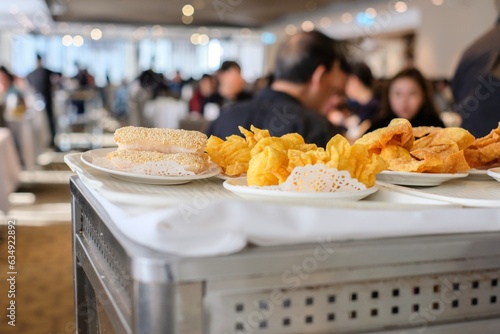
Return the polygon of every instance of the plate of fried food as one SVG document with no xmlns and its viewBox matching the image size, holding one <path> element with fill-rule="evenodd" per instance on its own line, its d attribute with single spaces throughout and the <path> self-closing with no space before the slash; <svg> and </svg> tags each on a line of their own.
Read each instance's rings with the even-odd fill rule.
<svg viewBox="0 0 500 334">
<path fill-rule="evenodd" d="M 114 140 L 118 144 L 118 148 L 108 148 L 91 150 L 82 154 L 80 159 L 88 166 L 107 173 L 117 178 L 132 182 L 159 185 L 170 185 L 183 184 L 195 180 L 211 177 L 220 174 L 220 168 L 215 164 L 210 162 L 208 156 L 204 153 L 207 139 L 206 135 L 200 132 L 175 129 L 145 128 L 129 126 L 117 129 L 114 136 Z"/>
<path fill-rule="evenodd" d="M 239 127 L 244 137 L 230 136 L 224 140 L 214 136 L 210 137 L 207 144 L 207 152 L 212 160 L 221 167 L 225 175 L 232 176 L 222 184 L 227 189 L 244 198 L 276 201 L 290 203 L 303 203 L 316 204 L 330 202 L 336 200 L 352 201 L 361 199 L 378 190 L 375 184 L 375 175 L 387 167 L 385 161 L 375 154 L 369 153 L 364 145 L 350 145 L 346 138 L 339 135 L 332 138 L 325 148 L 305 143 L 303 137 L 296 133 L 286 134 L 280 137 L 271 136 L 269 131 L 256 128 L 252 126 L 249 130 Z M 242 175 L 247 177 L 236 178 Z"/>
<path fill-rule="evenodd" d="M 233 178 L 226 180 L 223 184 L 224 188 L 232 192 L 245 199 L 253 200 L 277 202 L 285 204 L 310 205 L 326 205 L 330 204 L 334 201 L 358 201 L 374 193 L 378 190 L 378 186 L 352 191 L 320 192 L 306 192 L 284 191 L 272 188 L 267 190 L 265 187 L 258 187 L 248 186 L 248 182 L 246 177 L 241 177 L 239 178 Z"/>
<path fill-rule="evenodd" d="M 413 128 L 408 120 L 398 118 L 391 121 L 387 127 L 376 130 L 365 135 L 356 141 L 356 143 L 366 145 L 369 151 L 377 154 L 389 164 L 388 169 L 377 175 L 377 180 L 400 185 L 411 186 L 436 186 L 453 179 L 467 177 L 470 166 L 466 158 L 465 150 L 472 145 L 475 140 L 474 136 L 464 129 L 460 128 L 419 127 Z"/>
</svg>

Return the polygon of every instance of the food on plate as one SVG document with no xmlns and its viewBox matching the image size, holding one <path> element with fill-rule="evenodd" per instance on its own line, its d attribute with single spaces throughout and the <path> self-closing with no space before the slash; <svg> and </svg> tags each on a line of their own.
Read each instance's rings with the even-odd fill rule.
<svg viewBox="0 0 500 334">
<path fill-rule="evenodd" d="M 152 151 L 170 154 L 173 153 L 184 153 L 203 154 L 207 141 L 207 136 L 201 132 L 178 129 L 156 128 L 151 128 L 128 126 L 116 130 L 114 136 L 114 140 L 118 145 L 118 149 L 123 150 Z"/>
<path fill-rule="evenodd" d="M 363 145 L 356 145 L 351 147 L 347 139 L 339 135 L 332 138 L 326 148 L 318 147 L 314 144 L 305 143 L 304 139 L 299 133 L 291 133 L 278 137 L 270 136 L 269 131 L 251 126 L 250 130 L 239 128 L 244 137 L 230 136 L 224 140 L 212 135 L 208 140 L 206 150 L 212 161 L 220 166 L 226 175 L 235 176 L 246 173 L 248 186 L 263 186 L 278 185 L 285 182 L 295 167 L 300 167 L 308 165 L 324 164 L 328 167 L 348 171 L 352 177 L 363 183 L 368 187 L 372 187 L 375 182 L 375 175 L 387 167 L 385 161 L 375 154 L 368 152 L 368 148 Z"/>
<path fill-rule="evenodd" d="M 186 172 L 200 173 L 208 168 L 208 158 L 205 152 L 207 140 L 207 136 L 200 132 L 177 129 L 155 128 L 149 128 L 128 126 L 115 130 L 114 139 L 118 146 L 118 150 L 108 153 L 107 158 L 111 163 L 115 167 L 122 170 L 128 170 L 132 168 L 138 173 L 164 175 L 181 175 Z M 149 163 L 156 163 L 153 172 Z"/>
<path fill-rule="evenodd" d="M 442 128 L 438 127 L 430 126 L 421 126 L 419 127 L 413 127 L 413 129 L 412 131 L 415 138 L 420 138 L 428 135 Z"/>
<path fill-rule="evenodd" d="M 475 140 L 474 136 L 464 129 L 460 128 L 448 128 L 424 127 L 412 128 L 410 123 L 403 119 L 394 119 L 388 127 L 379 129 L 365 135 L 355 143 L 367 145 L 369 150 L 378 154 L 389 164 L 388 169 L 393 171 L 427 173 L 459 173 L 468 171 L 470 167 L 466 160 L 464 150 L 470 146 Z"/>
<path fill-rule="evenodd" d="M 408 150 L 413 146 L 414 140 L 411 123 L 407 120 L 402 118 L 397 118 L 392 120 L 387 127 L 375 130 L 364 135 L 354 143 L 364 145 L 373 153 L 379 153 L 385 147 L 389 145 L 394 145 L 402 147 Z"/>
<path fill-rule="evenodd" d="M 305 144 L 301 141 L 295 141 L 296 147 L 289 146 L 290 142 L 286 136 L 279 137 L 273 137 L 271 145 L 266 146 L 259 152 L 255 152 L 250 161 L 247 176 L 248 185 L 261 186 L 277 185 L 285 182 L 295 167 L 319 164 L 323 164 L 330 168 L 348 171 L 351 176 L 366 185 L 367 188 L 374 186 L 376 174 L 385 169 L 387 165 L 385 161 L 377 155 L 369 152 L 367 147 L 363 145 L 355 145 L 351 146 L 346 138 L 340 135 L 337 135 L 328 142 L 326 149 L 312 145 Z"/>
<path fill-rule="evenodd" d="M 473 143 L 475 139 L 473 135 L 465 129 L 461 128 L 453 127 L 448 128 L 438 128 L 428 135 L 415 141 L 412 150 L 433 146 L 448 144 L 454 146 L 453 143 L 457 145 L 458 150 L 463 150 L 468 147 Z"/>
<path fill-rule="evenodd" d="M 203 171 L 207 168 L 208 159 L 203 155 L 198 155 L 186 153 L 179 153 L 167 154 L 158 152 L 150 151 L 119 150 L 118 150 L 108 153 L 107 158 L 113 162 L 118 167 L 126 168 L 130 166 L 130 164 L 142 164 L 154 162 L 172 161 L 180 165 L 190 172 L 199 173 Z"/>
<path fill-rule="evenodd" d="M 208 140 L 206 148 L 206 151 L 212 161 L 221 167 L 224 174 L 231 176 L 237 176 L 246 173 L 251 156 L 250 153 L 251 150 L 247 141 L 239 136 L 234 135 L 227 137 L 225 141 L 217 136 L 211 136 Z"/>
<path fill-rule="evenodd" d="M 489 134 L 481 138 L 476 139 L 465 151 L 465 157 L 467 161 L 471 168 L 482 169 L 487 169 L 495 167 L 500 166 L 500 122 L 497 128 L 492 130 Z"/>
</svg>

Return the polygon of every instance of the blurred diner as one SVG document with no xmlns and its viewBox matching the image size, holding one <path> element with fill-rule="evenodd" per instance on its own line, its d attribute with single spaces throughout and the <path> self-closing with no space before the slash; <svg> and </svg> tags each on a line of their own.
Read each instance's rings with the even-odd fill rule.
<svg viewBox="0 0 500 334">
<path fill-rule="evenodd" d="M 332 39 L 318 31 L 299 33 L 291 37 L 280 46 L 275 62 L 274 80 L 270 88 L 265 88 L 252 100 L 233 105 L 225 109 L 221 114 L 211 125 L 207 133 L 209 135 L 215 135 L 222 138 L 235 134 L 239 134 L 238 125 L 249 129 L 251 125 L 269 130 L 272 135 L 277 136 L 292 132 L 296 132 L 302 135 L 306 141 L 324 146 L 333 135 L 340 132 L 338 128 L 334 127 L 321 113 L 331 95 L 343 91 L 347 75 L 343 70 L 346 61 L 339 42 Z"/>
<path fill-rule="evenodd" d="M 415 68 L 408 68 L 401 71 L 392 78 L 387 84 L 383 92 L 380 112 L 374 117 L 371 126 L 368 130 L 368 132 L 388 125 L 393 118 L 404 118 L 409 120 L 413 127 L 424 126 L 444 127 L 444 124 L 440 118 L 439 112 L 435 106 L 433 95 L 431 89 L 430 84 L 420 71 Z"/>
</svg>

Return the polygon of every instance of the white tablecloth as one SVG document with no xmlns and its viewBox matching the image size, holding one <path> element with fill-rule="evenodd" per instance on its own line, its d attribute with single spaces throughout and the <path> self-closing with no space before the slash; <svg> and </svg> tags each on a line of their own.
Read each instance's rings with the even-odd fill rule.
<svg viewBox="0 0 500 334">
<path fill-rule="evenodd" d="M 20 165 L 18 156 L 12 135 L 9 129 L 4 128 L 0 128 L 0 211 L 5 213 L 8 211 L 9 207 L 8 197 L 10 193 L 16 190 L 19 181 Z"/>
<path fill-rule="evenodd" d="M 149 207 L 146 203 L 152 201 L 156 195 L 160 199 L 163 188 L 172 186 L 151 186 L 131 183 L 116 179 L 107 174 L 84 165 L 78 153 L 65 156 L 65 161 L 78 175 L 111 218 L 113 223 L 128 237 L 136 242 L 159 251 L 186 256 L 210 256 L 237 252 L 250 243 L 262 246 L 305 243 L 321 240 L 346 240 L 464 233 L 491 232 L 500 232 L 500 210 L 496 208 L 463 208 L 457 207 L 421 205 L 406 207 L 398 202 L 346 202 L 326 207 L 291 205 L 281 205 L 215 196 L 220 192 L 226 192 L 220 184 L 202 186 L 187 199 L 183 193 L 183 189 L 187 192 L 189 185 L 173 186 L 171 196 L 180 200 L 174 204 L 173 198 L 163 197 L 163 207 Z M 119 193 L 113 193 L 111 186 L 124 190 Z M 129 195 L 132 201 L 124 200 Z M 405 195 L 397 192 L 396 197 Z"/>
</svg>

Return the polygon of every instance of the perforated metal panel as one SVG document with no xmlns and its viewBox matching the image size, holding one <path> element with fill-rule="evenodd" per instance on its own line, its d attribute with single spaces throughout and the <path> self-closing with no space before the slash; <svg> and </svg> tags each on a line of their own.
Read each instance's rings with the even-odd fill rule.
<svg viewBox="0 0 500 334">
<path fill-rule="evenodd" d="M 232 291 L 207 292 L 206 305 L 210 320 L 210 334 L 230 333 L 271 333 L 275 334 L 302 333 L 341 333 L 392 328 L 404 328 L 428 325 L 435 323 L 487 317 L 493 315 L 500 315 L 500 305 L 499 270 L 473 272 L 400 278 L 397 279 L 338 284 L 310 287 L 306 286 L 292 289 L 263 289 L 242 294 Z"/>
<path fill-rule="evenodd" d="M 80 212 L 80 218 L 82 225 L 82 235 L 89 243 L 93 245 L 100 254 L 107 265 L 107 269 L 111 272 L 112 278 L 120 287 L 125 294 L 124 298 L 128 298 L 128 303 L 130 303 L 131 297 L 131 290 L 130 285 L 131 281 L 128 266 L 125 261 L 126 257 L 124 252 L 120 245 L 112 242 L 111 235 L 104 235 L 109 233 L 109 232 L 100 220 L 92 219 L 82 210 Z"/>
</svg>

